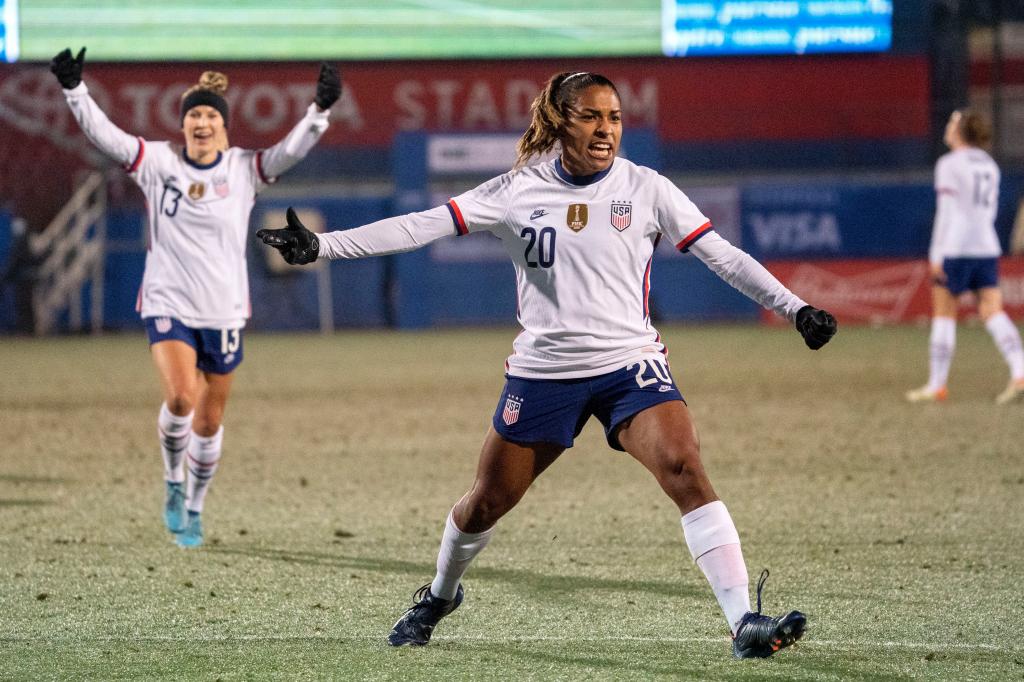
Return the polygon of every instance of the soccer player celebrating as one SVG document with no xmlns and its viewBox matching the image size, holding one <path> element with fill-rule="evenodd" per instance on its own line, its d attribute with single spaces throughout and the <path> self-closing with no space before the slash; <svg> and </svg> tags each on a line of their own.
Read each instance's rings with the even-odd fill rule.
<svg viewBox="0 0 1024 682">
<path fill-rule="evenodd" d="M 125 133 L 112 123 L 92 99 L 82 78 L 85 47 L 74 57 L 67 48 L 54 57 L 50 65 L 81 128 L 94 145 L 125 168 L 144 193 L 149 214 L 148 253 L 137 305 L 144 321 L 164 397 L 157 422 L 166 482 L 164 522 L 182 548 L 200 546 L 203 540 L 201 517 L 204 499 L 221 456 L 223 433 L 222 421 L 235 370 L 243 360 L 243 328 L 250 312 L 245 254 L 249 219 L 258 192 L 305 157 L 328 127 L 329 108 L 341 95 L 341 79 L 333 66 L 322 64 L 314 98 L 303 118 L 281 142 L 265 150 L 247 150 L 228 146 L 229 109 L 224 96 L 228 79 L 221 73 L 207 72 L 181 97 L 180 116 L 184 145 L 145 140 Z"/>
<path fill-rule="evenodd" d="M 434 209 L 318 236 L 305 229 L 290 210 L 287 228 L 256 233 L 291 263 L 307 263 L 319 258 L 354 258 L 407 251 L 452 234 L 488 231 L 500 238 L 515 267 L 521 328 L 505 367 L 507 379 L 483 445 L 475 481 L 446 518 L 434 580 L 416 593 L 413 606 L 396 622 L 387 639 L 392 646 L 427 644 L 437 623 L 461 604 L 464 594 L 461 579 L 473 558 L 488 544 L 497 521 L 517 504 L 534 480 L 569 447 L 591 415 L 602 421 L 610 447 L 628 453 L 649 469 L 679 509 L 685 542 L 721 605 L 734 638 L 736 657 L 766 657 L 803 635 L 806 616 L 795 610 L 774 618 L 760 613 L 760 581 L 757 611 L 751 611 L 747 575 L 738 534 L 726 506 L 718 498 L 702 466 L 697 434 L 691 415 L 669 371 L 664 343 L 651 323 L 648 302 L 651 263 L 656 244 L 664 235 L 680 250 L 692 252 L 732 286 L 794 322 L 810 349 L 820 349 L 837 331 L 834 317 L 799 300 L 752 258 L 720 237 L 693 203 L 666 178 L 617 156 L 622 130 L 620 99 L 613 83 L 597 73 L 555 74 L 532 104 L 532 123 L 519 141 L 516 168 Z M 525 164 L 559 145 L 560 155 L 552 162 Z"/>
<path fill-rule="evenodd" d="M 958 296 L 970 290 L 977 295 L 979 314 L 1010 370 L 1010 382 L 996 398 L 996 404 L 1006 404 L 1024 397 L 1024 350 L 1019 332 L 1003 309 L 1001 293 L 998 287 L 998 261 L 1001 249 L 994 223 L 997 214 L 1000 169 L 984 149 L 991 140 L 991 126 L 979 113 L 969 110 L 952 112 L 945 129 L 943 141 L 951 150 L 938 160 L 935 171 L 935 185 L 937 204 L 929 255 L 932 280 L 932 315 L 929 351 L 929 379 L 925 386 L 907 392 L 906 397 L 910 402 L 944 401 L 948 397 L 947 380 L 955 347 Z"/>
</svg>

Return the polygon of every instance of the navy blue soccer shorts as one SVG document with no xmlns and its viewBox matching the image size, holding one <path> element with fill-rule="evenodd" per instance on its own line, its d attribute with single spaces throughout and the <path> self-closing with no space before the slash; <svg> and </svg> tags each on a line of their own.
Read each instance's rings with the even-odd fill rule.
<svg viewBox="0 0 1024 682">
<path fill-rule="evenodd" d="M 674 400 L 685 401 L 677 388 L 665 362 L 656 360 L 642 360 L 617 371 L 602 375 L 577 379 L 549 380 L 529 379 L 506 375 L 507 380 L 492 420 L 495 430 L 506 440 L 521 444 L 548 443 L 570 448 L 590 416 L 596 416 L 604 427 L 607 442 L 614 449 L 624 451 L 616 436 L 618 426 L 641 411 L 660 403 Z"/>
<path fill-rule="evenodd" d="M 945 286 L 955 297 L 967 291 L 976 291 L 983 288 L 998 287 L 998 258 L 991 258 L 946 258 L 943 263 L 943 270 L 946 276 Z"/>
<path fill-rule="evenodd" d="M 150 345 L 163 341 L 174 340 L 185 342 L 197 352 L 196 367 L 201 371 L 216 374 L 229 374 L 240 365 L 243 359 L 243 329 L 200 329 L 188 327 L 177 319 L 166 317 L 144 318 Z"/>
</svg>

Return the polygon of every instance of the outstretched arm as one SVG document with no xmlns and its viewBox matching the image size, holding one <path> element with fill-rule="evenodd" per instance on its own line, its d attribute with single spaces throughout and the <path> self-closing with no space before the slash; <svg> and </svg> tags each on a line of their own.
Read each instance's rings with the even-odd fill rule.
<svg viewBox="0 0 1024 682">
<path fill-rule="evenodd" d="M 69 49 L 65 49 L 52 59 L 50 67 L 63 88 L 65 97 L 72 112 L 86 137 L 101 151 L 124 166 L 130 166 L 139 157 L 143 143 L 140 138 L 128 134 L 113 124 L 88 93 L 88 88 L 81 79 L 86 48 L 84 46 L 74 58 Z"/>
<path fill-rule="evenodd" d="M 293 264 L 307 264 L 319 258 L 334 259 L 352 259 L 411 251 L 443 237 L 455 235 L 456 231 L 448 208 L 442 206 L 426 211 L 390 218 L 349 230 L 336 231 L 317 235 L 305 228 L 291 207 L 287 212 L 287 228 L 273 230 L 261 228 L 256 235 L 266 244 L 276 248 L 287 262 Z"/>
<path fill-rule="evenodd" d="M 342 90 L 342 82 L 338 72 L 333 66 L 322 62 L 318 79 L 315 100 L 310 104 L 304 117 L 288 134 L 283 140 L 260 153 L 258 163 L 261 176 L 270 183 L 305 157 L 327 129 L 330 108 L 340 97 Z"/>
<path fill-rule="evenodd" d="M 833 316 L 826 311 L 814 308 L 792 293 L 765 268 L 748 254 L 734 246 L 715 232 L 710 232 L 691 245 L 689 249 L 717 275 L 732 286 L 756 302 L 793 322 L 810 348 L 816 350 L 829 341 L 836 331 L 837 325 Z"/>
<path fill-rule="evenodd" d="M 790 321 L 794 321 L 797 311 L 807 304 L 784 286 L 763 266 L 745 252 L 734 246 L 715 232 L 711 232 L 688 248 L 717 275 L 729 284 L 764 307 L 773 311 Z"/>
</svg>

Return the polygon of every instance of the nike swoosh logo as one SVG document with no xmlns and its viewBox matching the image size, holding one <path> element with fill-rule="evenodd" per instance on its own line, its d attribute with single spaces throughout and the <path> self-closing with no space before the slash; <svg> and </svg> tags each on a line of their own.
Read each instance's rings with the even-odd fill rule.
<svg viewBox="0 0 1024 682">
<path fill-rule="evenodd" d="M 543 209 L 539 209 L 532 212 L 530 216 L 530 220 L 534 220 L 538 218 L 542 217 L 548 214 L 548 211 Z"/>
</svg>

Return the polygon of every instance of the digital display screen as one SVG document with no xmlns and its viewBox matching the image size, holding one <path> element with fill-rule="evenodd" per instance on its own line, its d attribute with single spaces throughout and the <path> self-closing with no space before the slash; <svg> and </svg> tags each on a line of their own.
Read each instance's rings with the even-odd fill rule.
<svg viewBox="0 0 1024 682">
<path fill-rule="evenodd" d="M 662 0 L 662 49 L 667 56 L 795 54 L 886 51 L 892 46 L 892 21 L 893 9 L 891 0 Z"/>
<path fill-rule="evenodd" d="M 280 61 L 410 59 L 469 59 L 799 54 L 885 51 L 892 46 L 893 0 L 387 0 L 238 0 L 230 3 L 219 0 L 20 0 L 0 0 L 3 20 L 0 53 L 4 61 L 47 61 L 63 48 L 88 47 L 87 58 L 96 61 Z"/>
<path fill-rule="evenodd" d="M 47 61 L 62 48 L 88 46 L 87 59 L 110 61 L 195 61 L 220 60 L 247 61 L 492 58 L 572 56 L 639 56 L 660 54 L 660 0 L 294 0 L 162 0 L 23 0 L 21 13 L 22 41 L 21 60 Z"/>
<path fill-rule="evenodd" d="M 18 5 L 16 0 L 0 0 L 0 62 L 13 62 L 18 59 L 20 50 L 19 39 Z"/>
</svg>

